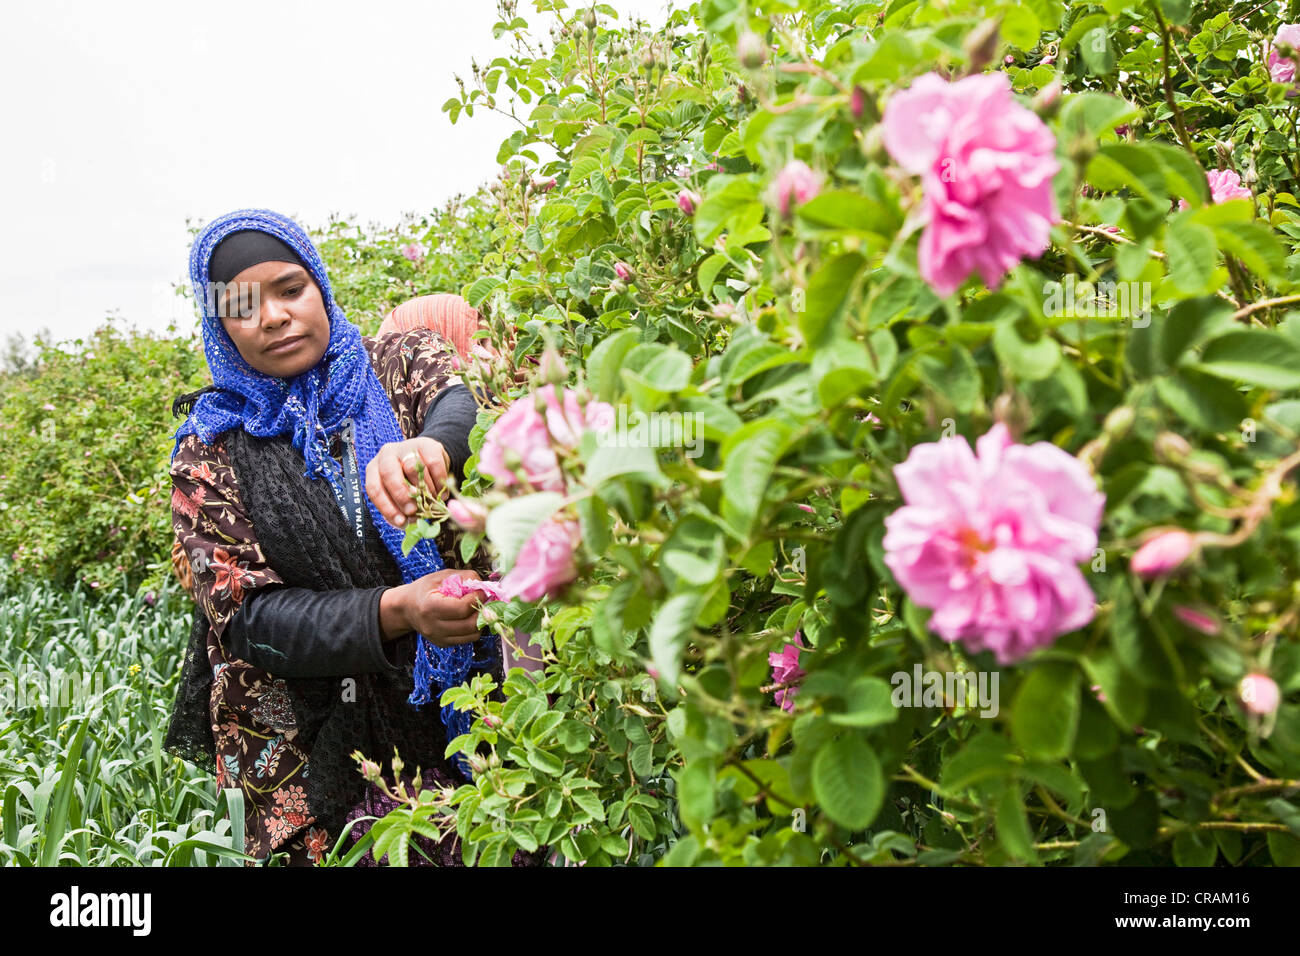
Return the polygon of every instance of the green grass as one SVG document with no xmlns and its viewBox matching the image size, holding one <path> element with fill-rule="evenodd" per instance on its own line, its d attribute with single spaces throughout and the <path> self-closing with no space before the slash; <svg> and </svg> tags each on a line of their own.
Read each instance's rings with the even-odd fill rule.
<svg viewBox="0 0 1300 956">
<path fill-rule="evenodd" d="M 2 795 L 0 861 L 3 865 L 162 866 L 231 864 L 236 857 L 229 809 L 211 774 L 164 753 L 162 747 L 188 633 L 192 602 L 173 579 L 158 590 L 156 606 L 148 607 L 141 592 L 127 592 L 123 586 L 90 596 L 80 584 L 66 592 L 12 573 L 8 562 L 0 562 L 0 789 Z"/>
</svg>

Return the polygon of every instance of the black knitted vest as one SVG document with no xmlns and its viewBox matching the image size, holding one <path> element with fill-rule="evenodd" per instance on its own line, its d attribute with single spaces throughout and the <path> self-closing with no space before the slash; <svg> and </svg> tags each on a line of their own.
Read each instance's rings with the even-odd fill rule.
<svg viewBox="0 0 1300 956">
<path fill-rule="evenodd" d="M 386 766 L 395 746 L 408 769 L 449 766 L 444 756 L 446 739 L 436 702 L 417 709 L 407 699 L 413 686 L 412 667 L 415 635 L 407 635 L 396 644 L 397 659 L 408 662 L 399 673 L 285 679 L 293 701 L 298 729 L 297 743 L 309 754 L 306 776 L 309 811 L 336 836 L 347 812 L 362 800 L 367 785 L 350 755 L 356 750 Z M 267 561 L 289 586 L 321 590 L 402 585 L 401 571 L 367 515 L 361 540 L 342 515 L 326 481 L 305 478 L 302 456 L 285 436 L 263 440 L 236 428 L 225 433 L 228 453 L 239 482 L 242 501 Z M 216 763 L 209 703 L 212 678 L 206 648 L 209 621 L 197 606 L 165 749 L 206 768 Z"/>
</svg>

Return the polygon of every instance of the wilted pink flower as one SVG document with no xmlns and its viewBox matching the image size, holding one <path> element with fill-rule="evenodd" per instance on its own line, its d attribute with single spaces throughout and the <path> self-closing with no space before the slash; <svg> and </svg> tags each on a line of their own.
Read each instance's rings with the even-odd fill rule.
<svg viewBox="0 0 1300 956">
<path fill-rule="evenodd" d="M 1172 610 L 1175 616 L 1186 625 L 1207 635 L 1212 636 L 1218 633 L 1220 626 L 1219 622 L 1215 616 L 1205 611 L 1182 605 L 1175 605 Z"/>
<path fill-rule="evenodd" d="M 1294 82 L 1296 67 L 1294 60 L 1289 57 L 1284 57 L 1275 49 L 1269 49 L 1268 64 L 1271 79 L 1275 82 L 1284 83 Z M 1293 49 L 1300 49 L 1300 24 L 1284 24 L 1279 29 L 1274 38 L 1274 44 L 1279 45 L 1285 44 Z"/>
<path fill-rule="evenodd" d="M 1276 711 L 1280 702 L 1280 690 L 1275 681 L 1268 676 L 1260 673 L 1251 673 L 1242 678 L 1239 684 L 1238 693 L 1243 706 L 1249 713 L 1260 716 L 1266 716 Z"/>
<path fill-rule="evenodd" d="M 1113 129 L 1116 136 L 1122 139 L 1126 139 L 1131 133 L 1131 126 L 1128 124 L 1122 124 Z"/>
<path fill-rule="evenodd" d="M 519 481 L 516 467 L 530 484 L 541 490 L 563 491 L 565 486 L 553 442 L 571 449 L 578 447 L 583 432 L 590 429 L 603 430 L 614 423 L 614 410 L 607 402 L 588 401 L 584 407 L 579 403 L 577 391 L 566 388 L 557 396 L 557 386 L 545 386 L 532 395 L 517 399 L 486 434 L 480 454 L 479 471 L 506 488 Z M 545 414 L 538 410 L 539 401 Z"/>
<path fill-rule="evenodd" d="M 698 193 L 685 189 L 680 191 L 677 197 L 677 203 L 682 212 L 689 216 L 694 214 L 699 205 L 702 200 Z"/>
<path fill-rule="evenodd" d="M 439 594 L 454 598 L 463 598 L 477 591 L 482 593 L 488 600 L 503 600 L 501 585 L 497 582 L 481 580 L 458 575 L 449 575 L 440 582 Z"/>
<path fill-rule="evenodd" d="M 1181 529 L 1171 529 L 1155 535 L 1145 542 L 1135 553 L 1130 562 L 1131 569 L 1140 576 L 1147 578 L 1168 574 L 1184 563 L 1197 550 L 1197 542 L 1193 535 Z"/>
<path fill-rule="evenodd" d="M 796 632 L 795 643 L 786 643 L 781 651 L 769 653 L 769 662 L 772 668 L 772 684 L 793 684 L 803 679 L 806 673 L 798 666 L 800 652 L 807 647 L 802 643 L 800 632 Z M 794 685 L 777 689 L 774 693 L 775 702 L 785 711 L 794 712 L 794 698 L 798 689 Z"/>
<path fill-rule="evenodd" d="M 1006 73 L 973 74 L 950 84 L 933 71 L 917 79 L 910 88 L 892 96 L 883 116 L 883 140 L 888 151 L 905 170 L 922 177 L 926 226 L 920 242 L 918 263 L 921 275 L 941 297 L 949 295 L 975 270 L 991 290 L 999 287 L 1007 271 L 1024 258 L 1039 256 L 1050 246 L 1049 228 L 1059 218 L 1051 179 L 1059 168 L 1055 137 L 1038 116 L 1015 101 Z"/>
<path fill-rule="evenodd" d="M 1210 187 L 1212 203 L 1216 204 L 1239 198 L 1250 199 L 1254 197 L 1251 191 L 1241 183 L 1239 175 L 1233 170 L 1216 170 L 1208 171 L 1206 178 Z M 1186 209 L 1190 207 L 1186 200 L 1179 199 L 1179 209 Z"/>
<path fill-rule="evenodd" d="M 1077 565 L 1093 556 L 1104 499 L 1086 468 L 1076 458 L 1050 443 L 1014 444 L 1005 425 L 997 422 L 977 443 L 977 454 L 960 435 L 918 445 L 894 471 L 905 504 L 885 519 L 884 560 L 914 604 L 934 610 L 928 625 L 945 641 L 961 641 L 971 653 L 992 649 L 1001 664 L 1010 663 L 1091 621 L 1095 612 L 1095 597 Z"/>
<path fill-rule="evenodd" d="M 479 533 L 483 531 L 487 514 L 487 510 L 479 500 L 464 498 L 456 498 L 447 503 L 448 512 L 453 521 L 464 529 L 472 533 Z"/>
<path fill-rule="evenodd" d="M 526 601 L 535 601 L 544 596 L 555 594 L 577 576 L 577 567 L 574 557 L 574 552 L 580 540 L 580 528 L 576 521 L 566 518 L 551 518 L 544 522 L 523 545 L 513 567 L 500 582 L 503 599 L 508 600 L 519 597 Z"/>
<path fill-rule="evenodd" d="M 792 202 L 805 203 L 819 194 L 821 186 L 821 179 L 807 164 L 800 160 L 793 160 L 785 165 L 776 176 L 774 185 L 777 204 L 782 217 L 789 217 Z"/>
<path fill-rule="evenodd" d="M 410 261 L 418 265 L 423 261 L 423 253 L 419 246 L 412 244 L 406 244 L 401 248 L 402 255 Z"/>
<path fill-rule="evenodd" d="M 625 282 L 631 279 L 633 272 L 626 262 L 615 262 L 614 269 L 617 277 L 621 280 Z"/>
</svg>

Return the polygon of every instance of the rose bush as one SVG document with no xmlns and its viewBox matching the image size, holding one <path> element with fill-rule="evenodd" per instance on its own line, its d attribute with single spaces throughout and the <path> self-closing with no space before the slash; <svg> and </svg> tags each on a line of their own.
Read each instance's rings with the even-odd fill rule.
<svg viewBox="0 0 1300 956">
<path fill-rule="evenodd" d="M 567 359 L 571 389 L 613 406 L 606 437 L 558 444 L 528 387 L 486 367 L 470 377 L 511 404 L 505 414 L 486 406 L 474 440 L 479 474 L 465 488 L 489 507 L 487 538 L 528 581 L 493 626 L 530 632 L 545 673 L 510 673 L 504 706 L 489 699 L 487 679 L 446 697 L 485 716 L 452 750 L 488 745 L 499 758 L 454 795 L 467 858 L 499 864 L 516 848 L 550 844 L 575 863 L 902 863 L 1300 863 L 1294 783 L 1300 769 L 1296 466 L 1300 464 L 1300 289 L 1292 239 L 1300 236 L 1296 108 L 1268 55 L 1281 26 L 1265 9 L 1211 2 L 898 5 L 704 0 L 653 32 L 604 5 L 556 18 L 548 44 L 507 1 L 496 30 L 516 43 L 444 107 L 454 121 L 475 107 L 511 112 L 520 126 L 502 145 L 491 246 L 465 296 L 517 334 L 512 367 L 554 345 Z M 970 694 L 898 692 L 903 677 L 971 669 L 1000 677 L 1001 706 L 982 711 Z M 525 542 L 559 509 L 578 523 L 551 563 L 524 559 Z M 527 187 L 533 176 L 557 182 L 544 196 Z"/>
</svg>

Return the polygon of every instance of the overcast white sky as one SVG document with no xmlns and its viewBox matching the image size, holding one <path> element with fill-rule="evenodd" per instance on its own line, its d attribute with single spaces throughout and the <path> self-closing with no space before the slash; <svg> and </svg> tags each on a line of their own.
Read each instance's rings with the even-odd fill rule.
<svg viewBox="0 0 1300 956">
<path fill-rule="evenodd" d="M 228 0 L 217 6 L 182 3 L 47 0 L 5 6 L 6 51 L 0 62 L 5 147 L 0 155 L 0 335 L 48 327 L 58 341 L 85 335 L 116 310 L 130 325 L 163 330 L 174 313 L 184 328 L 194 328 L 189 301 L 172 297 L 169 284 L 188 281 L 188 218 L 205 221 L 240 207 L 275 208 L 310 229 L 323 227 L 332 212 L 394 226 L 405 212 L 423 213 L 496 173 L 495 153 L 513 125 L 507 117 L 480 111 L 452 126 L 439 106 L 457 91 L 453 73 L 469 78 L 471 56 L 484 64 L 506 46 L 493 38 L 494 0 L 370 0 L 362 4 L 312 0 Z M 656 24 L 664 22 L 667 0 L 608 0 L 625 23 L 635 13 Z M 528 0 L 519 0 L 518 12 L 532 23 L 547 23 Z"/>
</svg>

